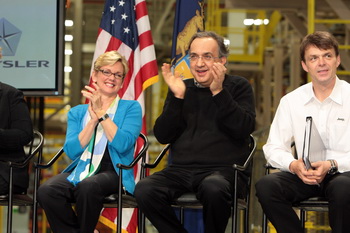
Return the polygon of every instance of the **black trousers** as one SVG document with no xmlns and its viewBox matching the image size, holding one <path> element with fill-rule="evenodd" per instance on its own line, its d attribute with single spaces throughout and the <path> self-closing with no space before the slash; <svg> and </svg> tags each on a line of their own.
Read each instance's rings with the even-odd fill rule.
<svg viewBox="0 0 350 233">
<path fill-rule="evenodd" d="M 81 181 L 78 185 L 74 186 L 66 179 L 70 173 L 65 173 L 59 174 L 51 178 L 38 188 L 38 201 L 40 205 L 45 211 L 47 217 L 51 228 L 54 233 L 93 233 L 99 218 L 100 213 L 103 207 L 103 198 L 118 191 L 118 176 L 114 170 L 109 170 L 103 171 Z M 71 202 L 76 202 L 75 211 L 73 210 Z"/>
<path fill-rule="evenodd" d="M 4 177 L 0 176 L 0 195 L 8 194 L 9 192 L 9 182 L 7 182 L 7 181 Z M 27 189 L 16 185 L 15 183 L 13 186 L 13 193 L 17 194 L 26 193 Z"/>
<path fill-rule="evenodd" d="M 231 211 L 232 202 L 233 176 L 233 172 L 232 168 L 212 169 L 199 169 L 189 168 L 169 167 L 164 170 L 145 178 L 138 182 L 135 189 L 135 196 L 139 207 L 160 233 L 182 233 L 187 232 L 178 220 L 174 211 L 170 204 L 174 199 L 187 192 L 195 192 L 197 197 L 203 205 L 203 215 L 206 233 L 224 233 Z M 246 189 L 241 179 L 239 179 L 239 186 L 244 190 Z"/>
<path fill-rule="evenodd" d="M 256 184 L 256 194 L 261 205 L 267 217 L 275 227 L 278 233 L 303 233 L 298 216 L 292 208 L 292 204 L 314 196 L 325 196 L 329 201 L 329 222 L 333 233 L 345 233 L 349 232 L 350 226 L 350 172 L 340 173 L 333 175 L 327 175 L 319 187 L 316 185 L 308 185 L 304 183 L 295 175 L 288 172 L 278 172 L 262 177 Z"/>
</svg>

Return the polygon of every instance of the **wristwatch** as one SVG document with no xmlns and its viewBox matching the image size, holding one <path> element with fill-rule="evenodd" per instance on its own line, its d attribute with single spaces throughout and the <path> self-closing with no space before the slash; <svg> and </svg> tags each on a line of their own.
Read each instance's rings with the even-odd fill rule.
<svg viewBox="0 0 350 233">
<path fill-rule="evenodd" d="M 331 160 L 333 159 L 329 160 L 328 160 L 331 164 L 331 166 L 328 172 L 328 174 L 334 175 L 334 174 L 338 172 L 338 169 L 336 165 L 335 160 Z"/>
<path fill-rule="evenodd" d="M 101 122 L 107 119 L 108 117 L 109 119 L 109 115 L 107 113 L 105 114 L 100 118 L 99 117 L 98 122 Z"/>
</svg>

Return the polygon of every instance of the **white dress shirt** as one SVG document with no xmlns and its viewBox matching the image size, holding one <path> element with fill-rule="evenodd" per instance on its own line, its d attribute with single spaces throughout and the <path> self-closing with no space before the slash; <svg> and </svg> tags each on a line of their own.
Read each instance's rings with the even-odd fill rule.
<svg viewBox="0 0 350 233">
<path fill-rule="evenodd" d="M 289 166 L 291 162 L 295 160 L 291 150 L 291 142 L 295 141 L 298 157 L 301 158 L 302 154 L 306 117 L 311 116 L 321 136 L 326 148 L 326 160 L 333 159 L 337 161 L 339 172 L 350 171 L 350 84 L 345 81 L 337 79 L 331 95 L 322 102 L 316 98 L 312 89 L 312 82 L 308 83 L 298 88 L 281 98 L 276 114 L 270 128 L 270 132 L 267 142 L 263 147 L 264 154 L 266 159 L 269 164 L 284 171 L 289 171 Z"/>
</svg>

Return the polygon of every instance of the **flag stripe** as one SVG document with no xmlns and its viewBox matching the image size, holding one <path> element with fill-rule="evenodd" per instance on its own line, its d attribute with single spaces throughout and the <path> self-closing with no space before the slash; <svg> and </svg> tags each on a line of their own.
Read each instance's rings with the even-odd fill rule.
<svg viewBox="0 0 350 233">
<path fill-rule="evenodd" d="M 152 77 L 156 77 L 158 75 L 158 71 L 156 70 L 154 70 L 150 69 L 155 66 L 156 65 L 157 65 L 155 60 L 151 61 L 147 63 L 141 68 L 142 76 L 144 78 L 145 76 Z M 147 81 L 151 81 L 151 79 L 143 79 L 143 83 L 146 83 Z M 144 87 L 143 89 L 145 89 Z"/>
<path fill-rule="evenodd" d="M 139 29 L 139 35 L 143 34 L 145 32 L 150 31 L 150 25 L 146 23 L 150 20 L 149 19 L 148 16 L 144 16 L 142 17 L 138 20 L 137 25 Z"/>
<path fill-rule="evenodd" d="M 136 0 L 135 2 L 136 8 L 135 6 L 136 14 L 136 20 L 139 20 L 141 17 L 148 16 L 147 6 L 146 5 L 146 1 L 143 0 L 139 1 Z M 147 20 L 147 23 L 146 21 L 145 25 L 149 25 L 149 20 Z M 150 29 L 151 28 L 147 29 L 150 30 Z M 139 32 L 141 32 L 140 30 Z"/>
<path fill-rule="evenodd" d="M 149 48 L 147 47 L 152 47 L 153 51 L 154 49 L 154 48 L 153 44 L 151 31 L 147 31 L 141 34 L 140 35 L 140 50 L 143 51 L 143 50 Z"/>
</svg>

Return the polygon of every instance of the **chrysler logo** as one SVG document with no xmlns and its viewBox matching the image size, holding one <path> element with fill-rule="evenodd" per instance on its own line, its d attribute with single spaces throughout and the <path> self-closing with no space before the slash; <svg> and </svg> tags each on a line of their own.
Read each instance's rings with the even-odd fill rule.
<svg viewBox="0 0 350 233">
<path fill-rule="evenodd" d="M 0 46 L 2 49 L 2 55 L 5 56 L 14 56 L 16 52 L 20 39 L 22 32 L 16 27 L 4 18 L 0 18 Z"/>
</svg>

